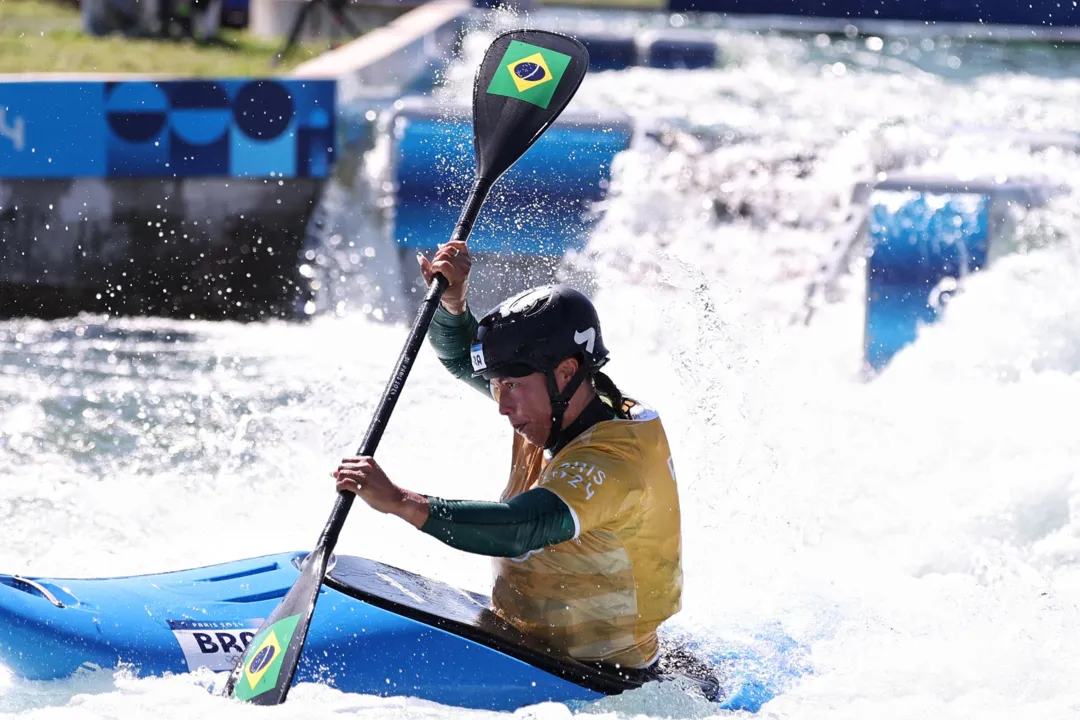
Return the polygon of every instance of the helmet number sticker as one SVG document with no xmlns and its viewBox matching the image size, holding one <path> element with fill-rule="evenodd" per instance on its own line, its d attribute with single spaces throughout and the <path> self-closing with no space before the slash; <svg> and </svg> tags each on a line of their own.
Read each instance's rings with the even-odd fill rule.
<svg viewBox="0 0 1080 720">
<path fill-rule="evenodd" d="M 592 326 L 583 331 L 575 331 L 574 336 L 574 342 L 580 345 L 584 344 L 587 353 L 592 354 L 595 345 L 596 331 Z"/>
<path fill-rule="evenodd" d="M 482 344 L 478 343 L 471 347 L 471 361 L 473 370 L 477 372 L 484 370 L 487 368 L 486 362 L 483 350 Z"/>
</svg>

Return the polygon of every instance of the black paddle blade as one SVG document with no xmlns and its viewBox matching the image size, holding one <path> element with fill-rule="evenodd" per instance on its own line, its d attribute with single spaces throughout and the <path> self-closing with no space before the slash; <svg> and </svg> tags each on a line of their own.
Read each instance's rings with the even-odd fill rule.
<svg viewBox="0 0 1080 720">
<path fill-rule="evenodd" d="M 560 34 L 538 30 L 516 30 L 499 35 L 489 47 L 478 71 L 474 87 L 474 138 L 478 177 L 492 183 L 518 160 L 567 106 L 585 76 L 589 61 L 588 52 L 578 40 Z"/>
<path fill-rule="evenodd" d="M 228 678 L 224 695 L 258 705 L 275 705 L 284 702 L 296 672 L 329 558 L 329 551 L 324 547 L 319 547 L 308 556 L 303 563 L 300 576 L 286 595 L 247 646 L 244 653 Z"/>
</svg>

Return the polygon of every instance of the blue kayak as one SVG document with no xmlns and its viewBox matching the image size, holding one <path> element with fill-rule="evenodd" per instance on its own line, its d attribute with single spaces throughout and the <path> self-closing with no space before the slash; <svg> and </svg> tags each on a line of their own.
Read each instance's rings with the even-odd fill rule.
<svg viewBox="0 0 1080 720">
<path fill-rule="evenodd" d="M 638 687 L 646 682 L 684 677 L 723 708 L 757 710 L 768 698 L 759 685 L 739 678 L 716 678 L 704 664 L 677 650 L 666 653 L 658 672 L 628 671 L 551 654 L 532 638 L 517 631 L 491 610 L 489 598 L 364 558 L 340 555 L 332 561 L 315 611 L 294 682 L 322 682 L 349 693 L 416 697 L 444 704 L 477 709 L 508 710 L 543 702 L 590 701 Z M 143 676 L 199 670 L 229 671 L 264 621 L 296 581 L 305 553 L 293 552 L 168 573 L 103 579 L 53 579 L 0 575 L 0 662 L 28 680 L 51 680 L 70 676 L 81 668 L 114 668 L 126 663 Z"/>
</svg>

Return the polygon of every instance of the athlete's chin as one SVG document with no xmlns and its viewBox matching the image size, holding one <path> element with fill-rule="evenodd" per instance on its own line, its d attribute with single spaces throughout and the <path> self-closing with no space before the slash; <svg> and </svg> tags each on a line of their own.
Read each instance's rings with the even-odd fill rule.
<svg viewBox="0 0 1080 720">
<path fill-rule="evenodd" d="M 523 423 L 514 427 L 515 432 L 532 444 L 537 445 L 542 445 L 546 440 L 546 436 L 540 438 L 540 433 L 538 433 L 532 423 Z"/>
</svg>

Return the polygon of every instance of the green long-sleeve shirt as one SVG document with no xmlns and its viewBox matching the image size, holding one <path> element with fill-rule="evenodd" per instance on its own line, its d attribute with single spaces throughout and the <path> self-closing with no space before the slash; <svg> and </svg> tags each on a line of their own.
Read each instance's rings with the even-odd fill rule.
<svg viewBox="0 0 1080 720">
<path fill-rule="evenodd" d="M 565 503 L 555 494 L 545 489 L 537 488 L 517 496 L 506 503 L 448 500 L 429 496 L 430 515 L 422 530 L 426 533 L 457 549 L 490 556 L 517 557 L 533 550 L 572 539 L 575 532 L 573 519 Z"/>
<path fill-rule="evenodd" d="M 430 513 L 422 531 L 457 549 L 490 556 L 516 557 L 532 550 L 573 539 L 575 529 L 572 514 L 563 501 L 550 491 L 538 488 L 523 493 L 506 503 L 450 500 L 429 496 Z M 451 374 L 491 397 L 488 383 L 482 378 L 472 378 L 470 350 L 478 323 L 470 309 L 461 315 L 453 315 L 440 306 L 433 317 L 428 336 L 438 358 Z"/>
</svg>

